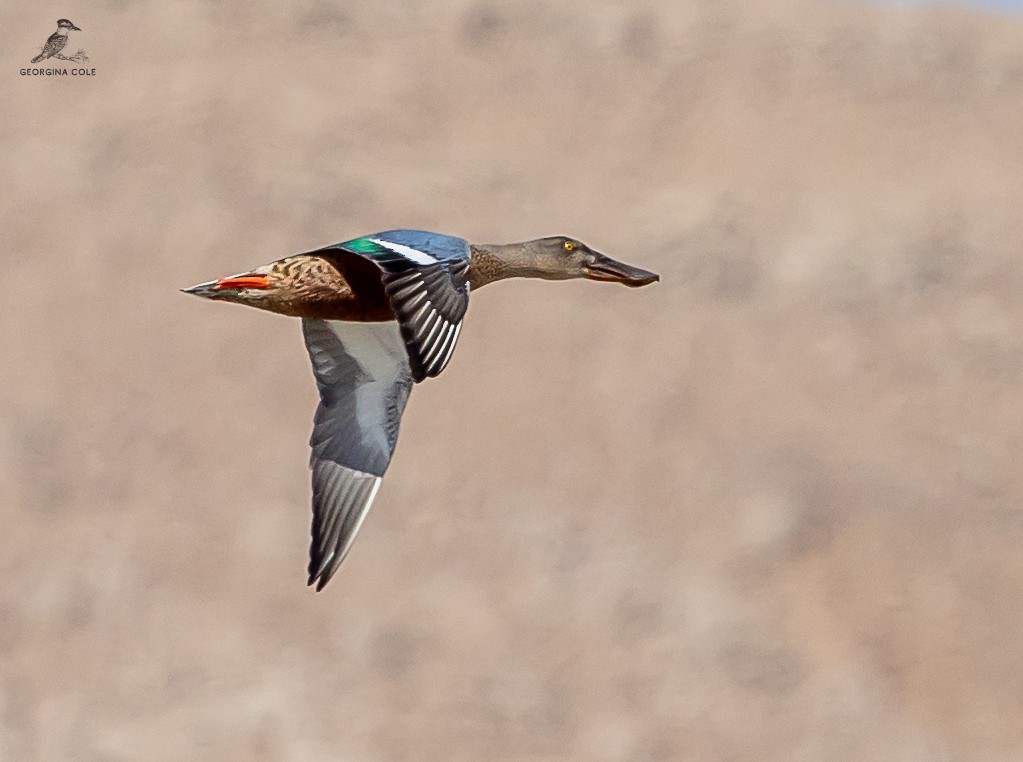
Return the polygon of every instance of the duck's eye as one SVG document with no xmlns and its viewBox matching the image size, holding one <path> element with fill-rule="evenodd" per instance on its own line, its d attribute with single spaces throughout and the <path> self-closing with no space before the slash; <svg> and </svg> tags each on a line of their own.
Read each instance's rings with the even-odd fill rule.
<svg viewBox="0 0 1023 762">
<path fill-rule="evenodd" d="M 574 250 L 576 246 L 574 242 L 570 241 L 566 241 L 563 246 L 566 251 L 570 252 Z"/>
</svg>

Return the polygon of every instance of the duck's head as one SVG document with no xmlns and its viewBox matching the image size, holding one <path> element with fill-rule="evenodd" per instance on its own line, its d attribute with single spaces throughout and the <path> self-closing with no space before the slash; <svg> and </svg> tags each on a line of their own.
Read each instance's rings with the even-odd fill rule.
<svg viewBox="0 0 1023 762">
<path fill-rule="evenodd" d="M 60 29 L 66 29 L 70 30 L 81 31 L 81 29 L 74 25 L 70 20 L 66 19 L 59 19 L 57 22 L 57 27 Z"/>
<path fill-rule="evenodd" d="M 576 239 L 564 236 L 552 236 L 514 244 L 474 246 L 474 270 L 479 270 L 481 284 L 506 277 L 528 277 L 552 280 L 580 278 L 620 283 L 632 287 L 644 286 L 659 280 L 659 275 L 615 260 L 595 250 Z"/>
</svg>

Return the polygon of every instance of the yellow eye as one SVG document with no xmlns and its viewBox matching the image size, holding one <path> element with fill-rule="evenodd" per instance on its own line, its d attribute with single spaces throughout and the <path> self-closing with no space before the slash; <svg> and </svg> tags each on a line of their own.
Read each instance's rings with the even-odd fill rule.
<svg viewBox="0 0 1023 762">
<path fill-rule="evenodd" d="M 575 244 L 571 241 L 566 241 L 564 244 L 564 249 L 567 251 L 571 251 L 575 248 Z"/>
</svg>

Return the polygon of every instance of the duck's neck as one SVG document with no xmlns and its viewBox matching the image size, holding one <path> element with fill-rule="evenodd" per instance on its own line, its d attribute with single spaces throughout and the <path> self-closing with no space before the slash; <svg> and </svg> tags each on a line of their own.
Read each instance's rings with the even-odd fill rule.
<svg viewBox="0 0 1023 762">
<path fill-rule="evenodd" d="M 471 263 L 469 277 L 470 289 L 475 290 L 494 281 L 510 277 L 509 265 L 493 252 L 500 246 L 485 244 L 471 244 Z"/>
<path fill-rule="evenodd" d="M 521 247 L 515 244 L 504 245 L 496 244 L 471 244 L 471 263 L 469 277 L 470 287 L 474 290 L 495 281 L 513 277 L 522 277 L 529 274 L 527 263 L 523 259 Z"/>
</svg>

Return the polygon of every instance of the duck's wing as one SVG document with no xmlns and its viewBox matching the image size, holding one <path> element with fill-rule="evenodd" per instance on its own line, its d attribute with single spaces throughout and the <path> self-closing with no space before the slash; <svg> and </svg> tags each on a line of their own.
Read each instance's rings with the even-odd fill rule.
<svg viewBox="0 0 1023 762">
<path fill-rule="evenodd" d="M 342 243 L 338 247 L 373 260 L 381 270 L 381 279 L 387 296 L 398 321 L 408 356 L 413 377 L 416 382 L 439 375 L 447 365 L 453 355 L 469 300 L 468 278 L 472 251 L 464 239 L 421 231 L 399 230 L 389 231 Z"/>
<path fill-rule="evenodd" d="M 414 378 L 418 382 L 428 377 L 435 377 L 445 369 L 453 354 L 467 309 L 469 296 L 468 263 L 457 262 L 403 268 L 394 272 L 384 271 L 383 278 L 386 293 L 396 314 Z"/>
<path fill-rule="evenodd" d="M 364 323 L 303 319 L 303 331 L 320 395 L 310 442 L 313 497 L 313 516 L 308 585 L 315 582 L 318 592 L 326 585 L 348 552 L 373 501 L 394 450 L 402 414 L 413 382 L 408 357 L 396 322 Z"/>
</svg>

